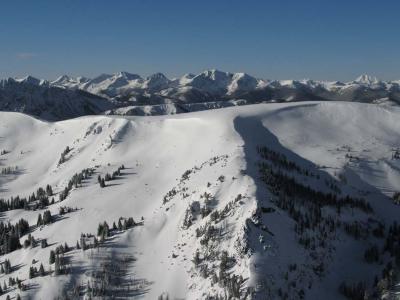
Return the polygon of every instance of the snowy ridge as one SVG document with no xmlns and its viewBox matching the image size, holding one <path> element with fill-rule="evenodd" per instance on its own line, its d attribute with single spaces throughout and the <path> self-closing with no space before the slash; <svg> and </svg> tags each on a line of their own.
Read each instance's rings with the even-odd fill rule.
<svg viewBox="0 0 400 300">
<path fill-rule="evenodd" d="M 185 111 L 185 106 L 195 105 L 197 109 L 206 110 L 214 106 L 209 104 L 219 102 L 221 107 L 228 106 L 221 103 L 240 100 L 242 104 L 248 104 L 264 102 L 324 101 L 345 101 L 395 105 L 400 102 L 400 86 L 399 81 L 381 81 L 374 77 L 363 75 L 350 82 L 306 80 L 269 80 L 259 79 L 245 73 L 231 73 L 212 69 L 196 74 L 186 74 L 180 78 L 170 79 L 160 72 L 144 78 L 139 75 L 126 72 L 121 72 L 114 74 L 102 74 L 92 79 L 81 77 L 74 78 L 64 75 L 53 81 L 41 80 L 30 76 L 20 79 L 7 79 L 0 81 L 0 109 L 4 111 L 16 111 L 25 112 L 49 120 L 61 120 L 84 115 L 105 113 L 110 114 L 122 114 L 127 111 L 131 114 L 167 114 L 193 111 L 189 108 Z M 65 98 L 71 99 L 65 103 Z M 171 107 L 175 109 L 162 109 Z M 147 107 L 145 112 L 142 107 Z M 47 109 L 43 102 L 47 103 Z"/>
<path fill-rule="evenodd" d="M 373 299 L 396 292 L 390 275 L 381 276 L 390 261 L 395 272 L 395 252 L 388 248 L 374 261 L 373 246 L 384 249 L 387 238 L 394 239 L 394 249 L 400 245 L 392 226 L 400 211 L 392 197 L 399 189 L 398 183 L 400 178 L 398 108 L 358 103 L 332 102 L 303 102 L 252 105 L 170 116 L 139 117 L 89 116 L 58 122 L 43 122 L 20 113 L 0 112 L 0 168 L 4 170 L 0 177 L 0 198 L 29 197 L 41 187 L 51 186 L 49 201 L 33 199 L 20 207 L 2 211 L 1 221 L 13 224 L 22 218 L 29 222 L 29 230 L 18 239 L 23 246 L 30 233 L 36 241 L 2 255 L 0 262 L 11 261 L 11 272 L 0 275 L 0 282 L 7 281 L 6 293 L 11 296 L 19 294 L 25 299 L 51 299 L 58 297 L 81 299 L 117 296 L 122 299 L 156 299 L 160 297 L 175 299 L 281 299 L 341 299 L 345 293 L 360 293 L 359 288 L 348 288 L 361 282 L 361 292 L 370 294 Z M 58 254 L 57 262 L 49 261 L 50 253 L 66 243 L 69 249 Z M 9 277 L 22 280 L 22 288 L 8 287 Z M 38 223 L 38 214 L 44 217 L 46 209 L 52 213 L 48 223 Z M 73 181 L 69 189 L 69 180 L 84 169 L 81 181 Z M 107 173 L 115 177 L 101 184 Z M 105 220 L 109 226 L 106 234 L 102 226 Z M 166 82 L 162 77 L 156 76 L 156 82 Z M 343 202 L 334 202 L 329 194 L 334 196 Z M 48 246 L 40 247 L 45 238 Z M 374 286 L 375 275 L 380 283 Z M 291 195 L 294 185 L 298 191 Z"/>
</svg>

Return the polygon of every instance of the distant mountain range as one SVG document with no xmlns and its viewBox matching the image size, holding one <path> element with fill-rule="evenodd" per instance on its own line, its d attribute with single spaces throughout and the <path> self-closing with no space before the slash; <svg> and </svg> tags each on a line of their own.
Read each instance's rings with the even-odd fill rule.
<svg viewBox="0 0 400 300">
<path fill-rule="evenodd" d="M 7 111 L 21 111 L 48 120 L 59 120 L 91 114 L 111 114 L 134 115 L 168 114 L 263 102 L 282 102 L 323 100 L 394 104 L 400 103 L 400 80 L 394 81 L 382 81 L 364 74 L 351 82 L 302 80 L 266 80 L 256 78 L 244 73 L 230 73 L 213 69 L 205 71 L 197 75 L 187 74 L 179 78 L 170 79 L 161 73 L 154 74 L 146 78 L 126 72 L 121 72 L 113 75 L 103 74 L 92 79 L 81 77 L 74 78 L 64 75 L 53 81 L 41 80 L 30 76 L 20 79 L 9 78 L 0 81 L 0 110 Z"/>
</svg>

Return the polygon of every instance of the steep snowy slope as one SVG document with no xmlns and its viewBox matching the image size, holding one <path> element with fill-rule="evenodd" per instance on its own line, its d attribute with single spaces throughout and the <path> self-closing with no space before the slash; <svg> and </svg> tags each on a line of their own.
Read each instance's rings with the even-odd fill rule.
<svg viewBox="0 0 400 300">
<path fill-rule="evenodd" d="M 25 247 L 14 249 L 1 256 L 2 267 L 9 259 L 12 271 L 0 275 L 1 288 L 9 295 L 19 294 L 25 299 L 80 298 L 103 295 L 122 298 L 155 299 L 162 297 L 172 299 L 213 299 L 228 297 L 244 299 L 337 299 L 347 292 L 347 286 L 363 282 L 362 293 L 386 293 L 393 288 L 387 277 L 382 278 L 382 270 L 392 258 L 389 248 L 376 262 L 366 263 L 364 252 L 375 244 L 383 249 L 391 224 L 398 219 L 400 208 L 391 198 L 398 189 L 400 162 L 395 158 L 399 144 L 399 123 L 400 109 L 364 104 L 333 102 L 304 102 L 285 104 L 261 104 L 171 116 L 141 117 L 90 116 L 53 123 L 40 121 L 23 114 L 4 112 L 0 113 L 0 180 L 0 199 L 14 199 L 14 206 L 2 205 L 1 221 L 15 223 L 22 218 L 29 222 L 29 229 L 21 234 L 20 241 Z M 49 261 L 50 252 L 66 242 L 68 246 L 58 250 L 55 262 Z M 36 190 L 51 185 L 52 190 L 45 196 Z M 15 203 L 16 195 L 29 198 L 27 202 Z M 20 284 L 9 285 L 9 277 L 22 280 Z M 102 188 L 102 179 L 114 172 L 113 179 L 105 181 Z M 373 286 L 376 274 L 380 283 L 383 287 Z M 80 180 L 73 176 L 85 169 Z M 27 242 L 29 232 L 36 241 Z M 44 221 L 37 222 L 39 213 Z M 104 230 L 103 221 L 110 226 Z"/>
</svg>

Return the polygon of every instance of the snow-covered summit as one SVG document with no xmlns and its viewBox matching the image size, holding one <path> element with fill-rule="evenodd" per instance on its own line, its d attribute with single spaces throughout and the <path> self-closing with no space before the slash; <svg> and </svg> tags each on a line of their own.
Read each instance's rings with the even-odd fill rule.
<svg viewBox="0 0 400 300">
<path fill-rule="evenodd" d="M 358 83 L 369 85 L 375 84 L 379 82 L 379 81 L 376 77 L 365 74 L 363 74 L 356 78 L 355 82 Z"/>
</svg>

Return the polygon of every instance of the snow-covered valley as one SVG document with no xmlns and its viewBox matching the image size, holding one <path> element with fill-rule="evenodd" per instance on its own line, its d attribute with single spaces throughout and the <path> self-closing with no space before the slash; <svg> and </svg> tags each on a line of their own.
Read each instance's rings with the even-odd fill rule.
<svg viewBox="0 0 400 300">
<path fill-rule="evenodd" d="M 10 261 L 11 267 L 0 275 L 1 297 L 20 295 L 25 299 L 160 299 L 340 299 L 350 295 L 369 295 L 370 299 L 393 296 L 396 292 L 396 273 L 400 263 L 400 227 L 394 223 L 399 220 L 400 207 L 392 196 L 399 191 L 400 167 L 400 107 L 361 103 L 312 101 L 308 102 L 259 104 L 164 116 L 87 116 L 56 122 L 45 122 L 17 112 L 0 112 L 0 167 L 1 231 L 2 270 Z M 7 227 L 7 222 L 14 226 L 22 218 L 29 224 Z M 20 242 L 8 240 L 14 234 Z"/>
</svg>

